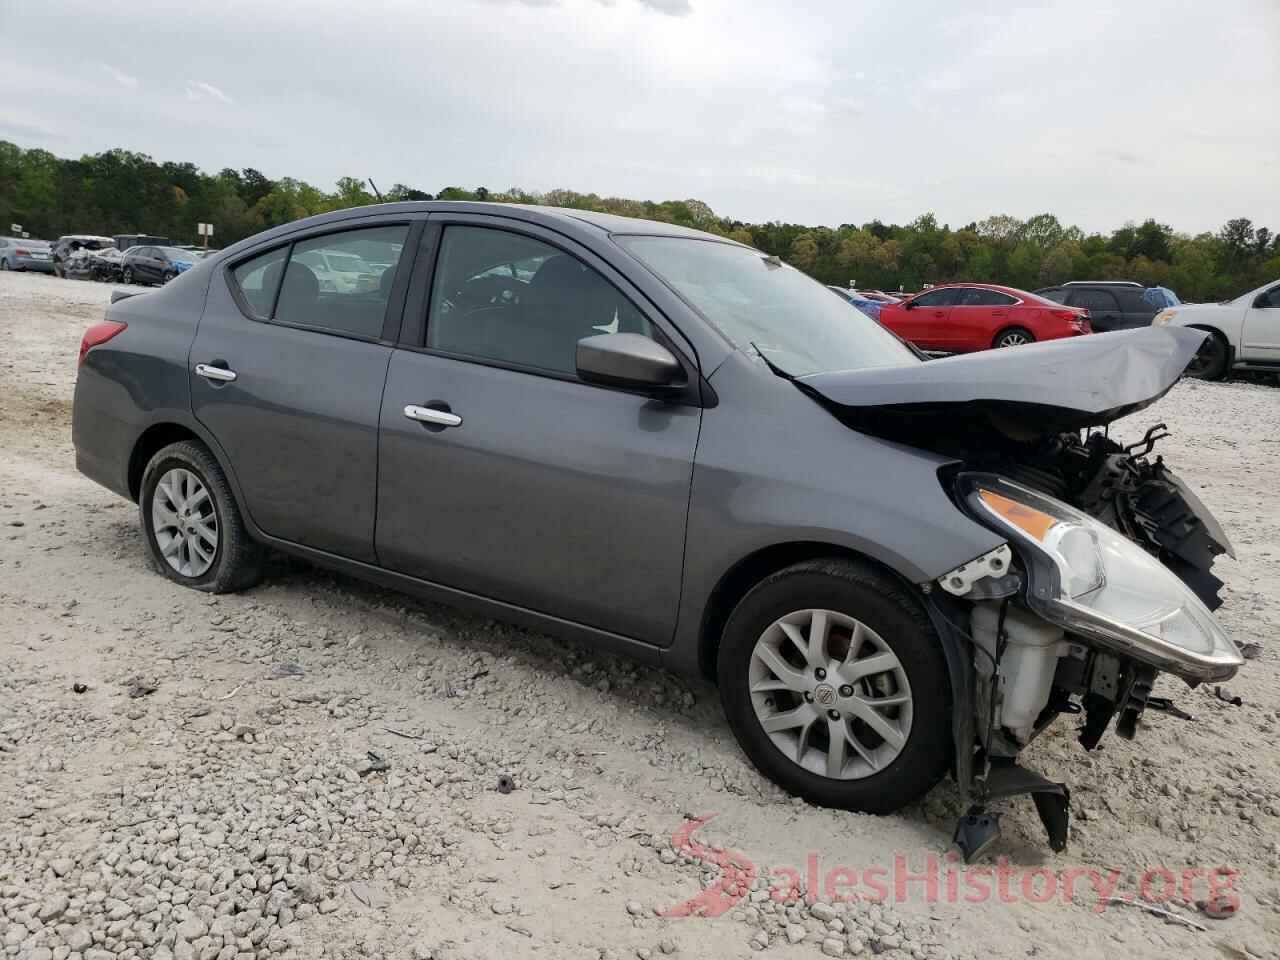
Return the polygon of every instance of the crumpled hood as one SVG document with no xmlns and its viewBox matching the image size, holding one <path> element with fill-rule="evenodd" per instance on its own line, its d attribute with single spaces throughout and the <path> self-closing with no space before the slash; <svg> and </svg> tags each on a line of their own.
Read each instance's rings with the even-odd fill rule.
<svg viewBox="0 0 1280 960">
<path fill-rule="evenodd" d="M 795 379 L 797 385 L 837 411 L 852 427 L 881 436 L 912 442 L 933 431 L 954 431 L 981 425 L 1018 440 L 1106 424 L 1155 402 L 1175 384 L 1207 335 L 1201 330 L 1162 326 L 1090 335 L 950 357 L 918 364 L 821 373 Z"/>
</svg>

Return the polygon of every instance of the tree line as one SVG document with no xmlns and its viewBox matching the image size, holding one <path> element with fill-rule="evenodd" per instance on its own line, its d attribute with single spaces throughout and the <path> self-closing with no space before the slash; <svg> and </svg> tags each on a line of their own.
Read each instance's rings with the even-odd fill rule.
<svg viewBox="0 0 1280 960">
<path fill-rule="evenodd" d="M 1000 214 L 953 229 L 929 212 L 904 225 L 871 222 L 829 228 L 779 222 L 753 224 L 717 215 L 703 201 L 640 201 L 558 189 L 544 192 L 447 186 L 432 194 L 398 182 L 382 192 L 385 200 L 481 200 L 561 206 L 671 222 L 727 236 L 778 256 L 825 283 L 889 290 L 915 290 L 926 284 L 960 280 L 993 282 L 1029 289 L 1075 279 L 1129 279 L 1172 288 L 1185 301 L 1227 298 L 1280 276 L 1280 237 L 1245 218 L 1230 219 L 1217 233 L 1183 234 L 1154 219 L 1124 225 L 1108 234 L 1085 232 L 1046 212 L 1024 220 Z M 225 246 L 264 229 L 321 212 L 379 202 L 364 180 L 343 176 L 329 193 L 296 178 L 272 179 L 252 168 L 206 173 L 190 162 L 156 162 L 147 155 L 118 148 L 70 160 L 0 140 L 0 232 L 17 222 L 33 237 L 55 238 L 66 233 L 151 233 L 194 244 L 197 222 L 214 223 L 216 245 Z"/>
</svg>

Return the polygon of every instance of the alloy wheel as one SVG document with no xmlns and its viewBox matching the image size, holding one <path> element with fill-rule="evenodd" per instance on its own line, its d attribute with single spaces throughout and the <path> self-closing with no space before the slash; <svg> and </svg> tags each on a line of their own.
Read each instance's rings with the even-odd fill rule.
<svg viewBox="0 0 1280 960">
<path fill-rule="evenodd" d="M 860 780 L 880 772 L 903 751 L 911 731 L 914 704 L 906 673 L 897 655 L 880 635 L 855 618 L 831 610 L 805 609 L 786 614 L 767 627 L 753 648 L 748 677 L 752 705 L 759 723 L 778 750 L 802 768 L 830 779 Z"/>
<path fill-rule="evenodd" d="M 202 479 L 195 472 L 176 466 L 162 475 L 156 486 L 152 502 L 152 526 L 157 545 L 162 556 L 172 569 L 185 577 L 200 577 L 209 570 L 216 558 L 218 546 L 218 519 L 209 491 Z"/>
<path fill-rule="evenodd" d="M 997 346 L 1001 348 L 1011 347 L 1025 344 L 1031 341 L 1023 334 L 1015 331 L 1011 331 L 1001 336 Z"/>
</svg>

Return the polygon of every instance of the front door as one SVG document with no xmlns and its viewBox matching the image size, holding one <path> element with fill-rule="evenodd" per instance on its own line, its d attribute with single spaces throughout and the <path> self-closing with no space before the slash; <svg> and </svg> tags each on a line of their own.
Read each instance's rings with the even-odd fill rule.
<svg viewBox="0 0 1280 960">
<path fill-rule="evenodd" d="M 926 350 L 949 351 L 957 348 L 956 338 L 948 323 L 952 308 L 961 291 L 957 288 L 944 288 L 925 292 L 911 299 L 911 309 L 905 309 L 900 313 L 902 329 L 896 330 L 903 338 Z"/>
<path fill-rule="evenodd" d="M 949 316 L 949 335 L 954 337 L 955 349 L 966 351 L 984 350 L 991 347 L 1000 332 L 1016 324 L 1012 312 L 1018 303 L 1017 299 L 1001 292 L 979 287 L 958 289 L 958 299 Z"/>
<path fill-rule="evenodd" d="M 586 251 L 546 230 L 486 217 L 444 225 L 426 307 L 425 335 L 392 355 L 382 410 L 376 547 L 382 565 L 423 579 L 662 646 L 672 639 L 681 582 L 686 515 L 701 410 L 584 383 L 576 377 L 576 341 L 607 330 L 664 338 L 659 320 L 643 310 L 623 278 Z"/>
<path fill-rule="evenodd" d="M 353 559 L 372 562 L 376 488 L 378 412 L 389 359 L 400 288 L 393 287 L 411 228 L 409 223 L 381 223 L 360 228 L 314 234 L 240 261 L 212 279 L 207 303 L 190 355 L 193 412 L 223 448 L 238 479 L 249 516 L 268 535 Z M 366 268 L 358 282 L 340 287 L 316 276 L 304 260 L 314 250 L 332 250 L 357 256 Z"/>
<path fill-rule="evenodd" d="M 1239 359 L 1275 363 L 1280 363 L 1280 283 L 1254 296 L 1249 304 L 1244 318 L 1242 342 Z"/>
</svg>

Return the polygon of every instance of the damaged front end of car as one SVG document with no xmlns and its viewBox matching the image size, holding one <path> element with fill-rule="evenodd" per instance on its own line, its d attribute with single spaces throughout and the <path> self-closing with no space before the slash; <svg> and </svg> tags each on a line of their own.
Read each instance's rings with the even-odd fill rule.
<svg viewBox="0 0 1280 960">
<path fill-rule="evenodd" d="M 1003 544 L 922 586 L 933 619 L 950 647 L 954 700 L 955 774 L 966 805 L 954 841 L 967 860 L 979 855 L 999 834 L 998 799 L 1030 794 L 1056 851 L 1065 848 L 1069 832 L 1069 789 L 1018 764 L 1019 753 L 1062 713 L 1081 716 L 1080 743 L 1091 751 L 1114 721 L 1116 734 L 1132 739 L 1159 672 L 1175 674 L 1191 685 L 1233 677 L 1244 659 L 1210 612 L 1221 604 L 1212 560 L 1233 548 L 1215 518 L 1153 452 L 1164 425 L 1153 427 L 1139 443 L 1124 448 L 1104 432 L 1109 424 L 1154 402 L 1175 383 L 1202 339 L 1199 332 L 1150 328 L 852 375 L 820 374 L 796 382 L 854 429 L 952 457 L 939 476 L 959 510 L 1005 539 Z"/>
</svg>

